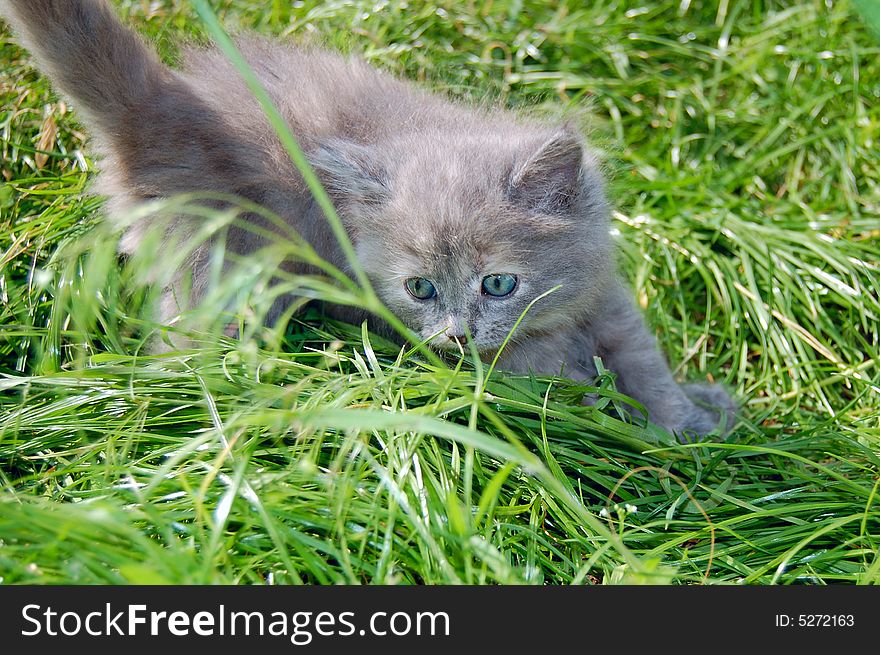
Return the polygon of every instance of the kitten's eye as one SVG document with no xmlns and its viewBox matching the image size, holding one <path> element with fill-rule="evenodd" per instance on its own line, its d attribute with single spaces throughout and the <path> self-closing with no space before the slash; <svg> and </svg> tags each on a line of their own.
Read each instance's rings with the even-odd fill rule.
<svg viewBox="0 0 880 655">
<path fill-rule="evenodd" d="M 405 286 L 408 292 L 415 298 L 421 300 L 427 300 L 436 296 L 436 289 L 432 282 L 424 278 L 416 277 L 408 278 L 405 282 Z"/>
<path fill-rule="evenodd" d="M 485 294 L 496 297 L 501 297 L 506 296 L 513 292 L 517 285 L 518 280 L 516 276 L 511 274 L 494 274 L 484 277 L 482 283 L 482 290 Z"/>
</svg>

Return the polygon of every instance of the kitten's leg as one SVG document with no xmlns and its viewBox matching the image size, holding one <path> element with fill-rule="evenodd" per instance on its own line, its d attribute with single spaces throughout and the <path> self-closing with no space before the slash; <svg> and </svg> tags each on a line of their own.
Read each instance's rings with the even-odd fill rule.
<svg viewBox="0 0 880 655">
<path fill-rule="evenodd" d="M 615 286 L 609 293 L 600 311 L 591 321 L 591 331 L 596 339 L 597 352 L 606 367 L 617 375 L 617 386 L 620 391 L 639 401 L 646 407 L 650 420 L 678 434 L 689 433 L 704 435 L 718 428 L 724 433 L 732 427 L 736 405 L 724 389 L 716 385 L 691 384 L 680 386 L 674 380 L 665 358 L 659 350 L 655 339 L 648 330 L 641 315 L 628 295 L 621 287 Z"/>
<path fill-rule="evenodd" d="M 598 374 L 593 360 L 596 350 L 595 340 L 588 332 L 576 329 L 562 329 L 549 333 L 531 334 L 519 340 L 513 339 L 499 356 L 498 369 L 523 375 L 532 372 L 542 375 L 557 375 L 576 380 L 592 381 Z"/>
</svg>

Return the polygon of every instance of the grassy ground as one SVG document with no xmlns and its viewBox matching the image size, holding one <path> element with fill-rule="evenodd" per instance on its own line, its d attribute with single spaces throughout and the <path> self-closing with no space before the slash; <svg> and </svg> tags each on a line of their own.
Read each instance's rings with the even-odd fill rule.
<svg viewBox="0 0 880 655">
<path fill-rule="evenodd" d="M 97 227 L 101 202 L 83 194 L 93 165 L 75 114 L 56 97 L 3 32 L 0 91 L 0 581 L 7 583 L 273 582 L 558 583 L 632 582 L 723 583 L 880 583 L 880 387 L 880 244 L 880 43 L 864 21 L 879 14 L 872 2 L 744 0 L 549 2 L 249 2 L 213 2 L 227 26 L 285 35 L 316 34 L 381 66 L 459 96 L 523 105 L 589 107 L 591 137 L 607 154 L 622 265 L 680 376 L 726 382 L 744 402 L 743 419 L 729 438 L 681 446 L 655 431 L 576 402 L 583 390 L 561 380 L 515 379 L 463 365 L 442 365 L 367 338 L 360 328 L 330 323 L 312 309 L 276 339 L 246 332 L 241 342 L 204 334 L 201 348 L 147 357 L 141 349 L 151 291 L 137 282 L 142 261 L 117 262 L 111 236 Z M 152 37 L 172 60 L 174 38 L 205 34 L 187 1 L 118 2 L 127 20 Z M 277 249 L 232 280 L 244 312 L 259 312 L 261 281 Z M 597 381 L 613 404 L 612 380 Z"/>
</svg>

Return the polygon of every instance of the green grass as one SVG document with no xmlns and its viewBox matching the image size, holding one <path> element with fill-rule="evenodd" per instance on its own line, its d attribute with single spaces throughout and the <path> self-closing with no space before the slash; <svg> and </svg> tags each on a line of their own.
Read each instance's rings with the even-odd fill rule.
<svg viewBox="0 0 880 655">
<path fill-rule="evenodd" d="M 99 225 L 101 200 L 84 195 L 92 165 L 75 112 L 64 107 L 5 32 L 0 57 L 0 506 L 0 579 L 5 583 L 521 583 L 879 583 L 880 579 L 880 300 L 880 50 L 873 2 L 743 0 L 567 3 L 502 0 L 486 3 L 250 2 L 212 2 L 226 26 L 280 35 L 316 35 L 335 47 L 355 50 L 375 64 L 454 95 L 546 110 L 575 109 L 606 156 L 623 269 L 680 376 L 726 382 L 744 402 L 743 419 L 727 439 L 679 446 L 657 431 L 604 410 L 617 399 L 610 377 L 599 378 L 603 402 L 595 409 L 577 403 L 585 389 L 559 379 L 519 379 L 394 348 L 360 329 L 326 320 L 314 307 L 274 333 L 252 327 L 267 303 L 264 285 L 275 260 L 302 247 L 282 242 L 241 267 L 188 325 L 199 325 L 199 348 L 144 355 L 155 291 L 144 283 L 150 255 L 121 262 L 114 254 L 113 235 Z M 171 61 L 176 38 L 207 35 L 189 2 L 118 2 L 127 20 L 152 37 Z M 356 287 L 334 287 L 319 278 L 284 281 L 312 297 L 367 301 Z M 247 326 L 240 341 L 223 338 L 216 309 L 233 303 Z"/>
</svg>

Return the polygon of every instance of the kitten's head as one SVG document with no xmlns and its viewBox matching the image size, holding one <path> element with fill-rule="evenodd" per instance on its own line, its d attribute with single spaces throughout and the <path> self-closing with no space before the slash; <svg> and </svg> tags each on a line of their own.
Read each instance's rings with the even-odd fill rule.
<svg viewBox="0 0 880 655">
<path fill-rule="evenodd" d="M 448 131 L 420 135 L 418 141 L 400 140 L 381 146 L 334 142 L 326 145 L 311 157 L 354 240 L 358 256 L 382 301 L 406 324 L 440 350 L 459 350 L 470 338 L 482 356 L 496 352 L 531 302 L 554 287 L 561 287 L 535 303 L 514 333 L 513 340 L 537 332 L 553 332 L 587 316 L 610 275 L 607 213 L 601 179 L 593 160 L 585 153 L 580 137 L 570 130 L 524 130 L 520 128 L 450 136 Z"/>
</svg>

